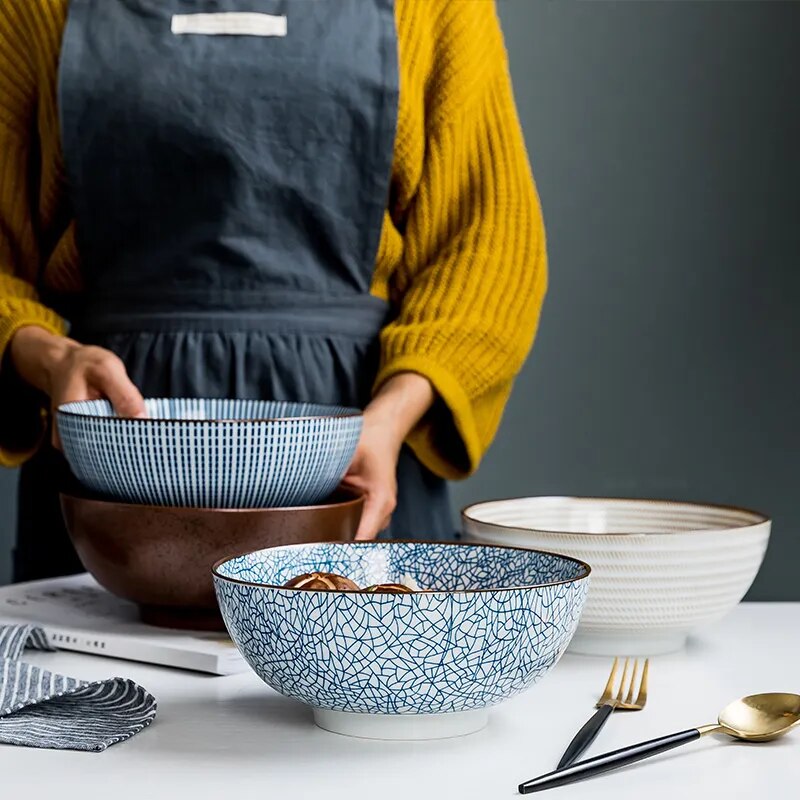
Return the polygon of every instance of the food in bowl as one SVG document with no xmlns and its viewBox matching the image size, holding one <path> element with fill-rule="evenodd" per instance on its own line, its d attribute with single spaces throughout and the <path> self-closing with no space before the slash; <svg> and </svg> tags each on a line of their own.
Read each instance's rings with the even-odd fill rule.
<svg viewBox="0 0 800 800">
<path fill-rule="evenodd" d="M 165 627 L 212 630 L 224 630 L 215 595 L 211 572 L 213 564 L 230 553 L 303 542 L 350 541 L 355 538 L 363 510 L 363 496 L 354 492 L 341 490 L 321 504 L 303 507 L 235 510 L 175 508 L 129 504 L 103 499 L 70 486 L 70 492 L 61 495 L 61 505 L 69 535 L 84 566 L 102 586 L 114 594 L 139 605 L 144 622 Z"/>
<path fill-rule="evenodd" d="M 352 460 L 362 429 L 362 413 L 355 409 L 311 404 L 247 400 L 186 399 L 147 399 L 145 418 L 117 417 L 110 403 L 104 400 L 72 402 L 58 407 L 56 418 L 65 456 L 75 476 L 86 487 L 109 498 L 133 503 L 178 507 L 243 509 L 315 505 L 334 492 Z"/>
<path fill-rule="evenodd" d="M 570 651 L 599 655 L 653 655 L 681 649 L 690 633 L 721 619 L 744 597 L 760 568 L 768 543 L 771 524 L 769 518 L 757 512 L 732 507 L 680 502 L 562 497 L 531 497 L 478 503 L 462 511 L 463 532 L 468 541 L 555 550 L 589 562 L 593 568 L 592 588 Z"/>
<path fill-rule="evenodd" d="M 213 572 L 219 605 L 229 633 L 251 668 L 274 690 L 312 706 L 317 725 L 336 732 L 370 738 L 437 738 L 470 733 L 486 725 L 489 708 L 532 686 L 559 660 L 575 631 L 586 598 L 590 568 L 575 558 L 518 548 L 424 542 L 357 542 L 287 546 L 262 550 L 219 562 Z M 295 575 L 321 571 L 347 577 L 361 587 L 412 582 L 435 590 L 406 592 L 314 591 L 284 587 Z"/>
<path fill-rule="evenodd" d="M 307 573 L 294 577 L 284 584 L 284 588 L 299 589 L 310 591 L 355 591 L 393 593 L 410 593 L 414 591 L 420 591 L 419 587 L 413 588 L 404 584 L 397 583 L 385 584 L 378 584 L 367 587 L 362 590 L 355 582 L 343 576 L 330 573 L 315 572 Z"/>
<path fill-rule="evenodd" d="M 331 573 L 315 572 L 307 573 L 294 577 L 285 584 L 285 588 L 289 588 L 319 591 L 328 591 L 332 590 L 349 591 L 357 590 L 360 588 L 354 582 L 345 577 Z"/>
<path fill-rule="evenodd" d="M 415 590 L 403 584 L 392 583 L 388 584 L 379 584 L 364 588 L 365 592 L 377 593 L 404 594 L 413 593 Z"/>
</svg>

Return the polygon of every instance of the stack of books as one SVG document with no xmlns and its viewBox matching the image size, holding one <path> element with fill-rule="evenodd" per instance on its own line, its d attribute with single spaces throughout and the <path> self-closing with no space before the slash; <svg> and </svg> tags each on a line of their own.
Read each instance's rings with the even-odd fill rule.
<svg viewBox="0 0 800 800">
<path fill-rule="evenodd" d="M 54 647 L 61 649 L 220 675 L 229 675 L 245 671 L 248 667 L 229 637 L 223 633 L 189 632 L 156 628 L 140 622 L 136 605 L 115 597 L 98 585 L 89 574 L 79 575 L 0 587 L 0 624 L 9 623 L 33 624 L 43 628 Z"/>
</svg>

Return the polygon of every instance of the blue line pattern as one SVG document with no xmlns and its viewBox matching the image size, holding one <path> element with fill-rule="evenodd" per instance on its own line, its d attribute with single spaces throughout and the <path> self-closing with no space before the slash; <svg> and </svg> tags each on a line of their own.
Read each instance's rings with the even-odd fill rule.
<svg viewBox="0 0 800 800">
<path fill-rule="evenodd" d="M 53 651 L 42 628 L 23 625 L 0 626 L 0 743 L 45 748 L 102 752 L 112 745 L 127 740 L 151 724 L 156 715 L 156 701 L 148 692 L 130 680 L 118 678 L 94 682 L 87 682 L 56 674 L 18 660 L 25 647 Z"/>
<path fill-rule="evenodd" d="M 321 502 L 337 488 L 356 450 L 362 427 L 361 413 L 347 408 L 308 404 L 246 400 L 188 399 L 147 399 L 147 419 L 116 418 L 109 402 L 102 400 L 70 403 L 58 409 L 57 420 L 65 454 L 75 476 L 88 488 L 119 500 L 142 504 L 211 508 L 258 508 L 309 505 Z"/>
<path fill-rule="evenodd" d="M 466 711 L 492 706 L 530 687 L 558 661 L 575 632 L 588 589 L 588 571 L 581 563 L 550 553 L 462 544 L 383 543 L 295 545 L 264 550 L 225 562 L 215 574 L 217 597 L 230 634 L 252 669 L 273 689 L 310 705 L 332 710 L 379 714 L 428 714 Z M 353 579 L 360 586 L 413 579 L 421 588 L 437 591 L 403 595 L 293 590 L 278 588 L 293 576 L 310 571 L 333 572 Z"/>
</svg>

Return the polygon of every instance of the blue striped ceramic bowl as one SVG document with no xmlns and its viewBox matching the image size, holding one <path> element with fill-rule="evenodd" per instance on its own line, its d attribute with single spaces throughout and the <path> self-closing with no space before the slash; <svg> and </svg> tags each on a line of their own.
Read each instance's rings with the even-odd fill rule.
<svg viewBox="0 0 800 800">
<path fill-rule="evenodd" d="M 217 597 L 229 634 L 253 670 L 274 690 L 312 706 L 317 724 L 329 730 L 369 738 L 435 738 L 467 734 L 484 726 L 490 708 L 530 687 L 556 664 L 573 636 L 586 598 L 590 569 L 585 563 L 556 554 L 504 547 L 424 542 L 364 542 L 294 545 L 270 548 L 220 562 L 213 571 Z M 318 571 L 346 576 L 360 587 L 397 582 L 423 590 L 412 594 L 353 591 L 313 591 L 282 587 L 295 576 Z"/>
<path fill-rule="evenodd" d="M 127 502 L 166 506 L 212 508 L 267 508 L 318 504 L 337 488 L 355 452 L 363 423 L 360 410 L 309 404 L 243 400 L 187 399 L 147 399 L 147 418 L 137 419 L 116 416 L 109 402 L 103 400 L 75 402 L 61 406 L 57 412 L 57 423 L 66 458 L 78 480 L 93 491 Z"/>
</svg>

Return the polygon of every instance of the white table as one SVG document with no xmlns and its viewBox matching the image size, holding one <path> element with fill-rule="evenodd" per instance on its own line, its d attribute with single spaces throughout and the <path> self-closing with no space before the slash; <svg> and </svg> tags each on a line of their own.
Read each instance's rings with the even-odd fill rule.
<svg viewBox="0 0 800 800">
<path fill-rule="evenodd" d="M 159 703 L 158 720 L 142 734 L 101 754 L 52 751 L 0 746 L 0 785 L 3 796 L 21 798 L 100 798 L 158 800 L 246 799 L 411 800 L 434 798 L 481 800 L 515 797 L 517 783 L 551 769 L 576 730 L 587 718 L 607 675 L 609 660 L 567 655 L 534 689 L 494 710 L 488 729 L 463 739 L 414 743 L 361 741 L 323 732 L 312 724 L 309 710 L 271 691 L 250 673 L 222 679 L 84 655 L 26 653 L 27 659 L 49 669 L 91 680 L 118 674 L 136 680 L 156 695 Z M 652 664 L 650 698 L 646 711 L 611 718 L 591 754 L 715 720 L 717 711 L 738 696 L 765 691 L 800 692 L 800 604 L 744 604 L 722 623 L 691 643 L 684 653 L 657 658 Z M 800 731 L 772 744 L 748 745 L 713 736 L 618 772 L 541 795 L 554 798 L 634 799 L 795 797 L 800 779 Z"/>
</svg>

